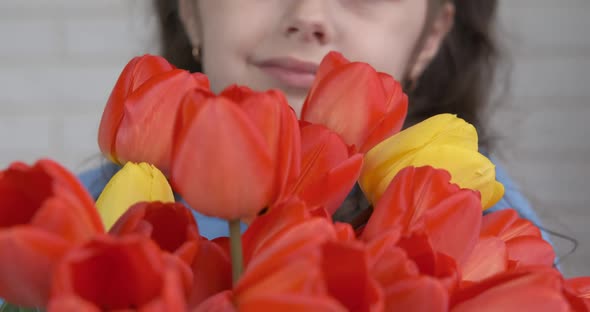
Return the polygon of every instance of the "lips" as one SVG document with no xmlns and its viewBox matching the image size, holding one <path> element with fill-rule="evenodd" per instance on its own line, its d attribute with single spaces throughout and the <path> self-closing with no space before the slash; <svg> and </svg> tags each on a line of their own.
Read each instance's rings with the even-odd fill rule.
<svg viewBox="0 0 590 312">
<path fill-rule="evenodd" d="M 264 72 L 281 83 L 289 87 L 308 89 L 311 87 L 315 79 L 315 75 L 317 71 L 318 65 L 317 63 L 307 62 L 288 57 L 289 58 L 278 58 L 268 59 L 258 63 L 256 65 Z"/>
</svg>

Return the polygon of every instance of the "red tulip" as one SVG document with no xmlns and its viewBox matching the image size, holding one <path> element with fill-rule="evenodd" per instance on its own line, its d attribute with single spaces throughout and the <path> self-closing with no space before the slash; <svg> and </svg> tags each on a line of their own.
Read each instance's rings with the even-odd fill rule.
<svg viewBox="0 0 590 312">
<path fill-rule="evenodd" d="M 451 311 L 455 312 L 470 311 L 513 311 L 517 312 L 524 311 L 545 311 L 549 312 L 570 311 L 568 300 L 562 291 L 563 283 L 559 272 L 552 269 L 539 267 L 533 267 L 525 270 L 521 270 L 499 274 L 468 287 L 455 294 L 452 299 L 452 306 Z"/>
<path fill-rule="evenodd" d="M 407 279 L 393 285 L 385 289 L 384 293 L 386 305 L 386 311 L 406 311 L 429 312 L 441 312 L 448 311 L 448 295 L 446 291 L 439 281 L 429 276 L 419 276 L 419 277 Z"/>
<path fill-rule="evenodd" d="M 322 247 L 325 242 L 335 239 L 336 235 L 330 222 L 326 218 L 314 217 L 296 222 L 298 213 L 288 215 L 289 209 L 283 209 L 290 206 L 282 206 L 276 209 L 271 209 L 268 214 L 255 219 L 245 234 L 245 246 L 245 251 L 254 248 L 249 254 L 253 255 L 246 265 L 246 270 L 233 291 L 222 292 L 204 301 L 195 311 L 263 311 L 267 310 L 294 311 L 346 311 L 342 305 L 328 294 L 324 286 L 326 282 L 320 265 L 322 257 Z M 268 220 L 278 220 L 281 215 L 292 219 L 282 225 L 285 227 L 277 226 Z M 262 228 L 269 228 L 268 236 L 263 236 Z M 303 207 L 299 212 L 308 212 Z"/>
<path fill-rule="evenodd" d="M 253 124 L 257 126 L 264 137 L 276 167 L 281 169 L 275 171 L 275 175 L 273 185 L 274 188 L 272 202 L 277 201 L 295 182 L 301 170 L 301 141 L 298 121 L 295 114 L 288 104 L 286 99 L 282 93 L 278 91 L 272 90 L 265 92 L 255 92 L 246 87 L 233 85 L 223 91 L 220 95 L 234 101 L 248 116 L 252 120 Z"/>
<path fill-rule="evenodd" d="M 191 312 L 225 312 L 238 311 L 243 312 L 272 311 L 285 311 L 289 312 L 306 311 L 331 312 L 341 312 L 350 311 L 333 298 L 325 294 L 317 292 L 322 289 L 321 275 L 318 271 L 316 266 L 311 266 L 308 261 L 302 260 L 287 265 L 278 272 L 268 276 L 255 290 L 245 294 L 237 295 L 232 291 L 221 292 L 209 298 Z"/>
<path fill-rule="evenodd" d="M 238 310 L 233 306 L 232 297 L 232 292 L 229 290 L 222 292 L 210 297 L 195 308 L 190 312 L 233 312 Z"/>
<path fill-rule="evenodd" d="M 296 198 L 292 198 L 274 207 L 265 214 L 255 219 L 244 233 L 242 237 L 244 256 L 244 262 L 247 267 L 253 256 L 274 242 L 281 232 L 285 231 L 292 227 L 304 222 L 312 217 L 309 210 L 303 201 Z"/>
<path fill-rule="evenodd" d="M 551 245 L 542 238 L 540 230 L 528 220 L 522 219 L 513 209 L 505 209 L 488 214 L 483 217 L 482 228 L 478 244 L 463 267 L 464 280 L 473 282 L 481 280 L 507 270 L 512 270 L 521 266 L 536 265 L 552 267 L 555 257 L 555 253 Z"/>
<path fill-rule="evenodd" d="M 590 311 L 590 277 L 577 277 L 579 278 L 574 278 L 564 281 L 564 293 L 568 299 L 573 310 L 578 311 Z"/>
<path fill-rule="evenodd" d="M 416 252 L 418 245 L 410 249 L 408 245 L 420 243 L 416 240 L 407 244 L 400 244 L 400 231 L 393 229 L 383 233 L 378 237 L 373 238 L 367 245 L 370 257 L 369 267 L 371 275 L 376 279 L 383 290 L 386 311 L 446 311 L 448 306 L 448 289 L 452 287 L 454 281 L 444 276 L 445 272 L 441 269 L 445 263 L 437 259 L 432 248 L 422 249 L 422 253 Z M 403 248 L 409 249 L 408 253 Z"/>
<path fill-rule="evenodd" d="M 259 212 L 273 204 L 292 180 L 291 176 L 298 172 L 299 133 L 295 129 L 293 113 L 282 97 L 272 91 L 262 94 L 254 94 L 249 91 L 231 89 L 216 98 L 200 91 L 194 91 L 185 97 L 177 131 L 172 174 L 173 183 L 180 193 L 192 208 L 206 215 L 229 219 L 250 219 L 256 216 Z"/>
<path fill-rule="evenodd" d="M 103 235 L 95 238 L 89 242 L 69 252 L 60 263 L 54 274 L 51 299 L 47 311 L 82 311 L 91 307 L 104 311 L 131 309 L 142 311 L 183 311 L 186 307 L 185 300 L 191 284 L 191 274 L 188 265 L 176 258 L 162 253 L 156 244 L 145 237 L 138 235 L 130 235 L 123 237 L 115 237 Z"/>
<path fill-rule="evenodd" d="M 332 297 L 336 299 L 350 311 L 382 311 L 384 308 L 384 300 L 381 288 L 377 282 L 372 277 L 369 272 L 370 270 L 368 253 L 362 243 L 358 242 L 327 242 L 322 247 L 322 256 L 321 265 L 328 293 Z"/>
<path fill-rule="evenodd" d="M 320 246 L 329 241 L 334 241 L 337 236 L 334 228 L 330 221 L 322 218 L 313 218 L 289 227 L 270 238 L 254 253 L 250 252 L 253 255 L 245 269 L 244 275 L 240 280 L 235 291 L 251 288 L 247 285 L 256 284 L 262 276 L 266 276 L 277 270 L 286 264 L 301 257 L 319 260 L 321 252 Z"/>
<path fill-rule="evenodd" d="M 193 273 L 193 286 L 188 302 L 190 307 L 195 307 L 199 305 L 208 298 L 223 291 L 231 289 L 232 285 L 231 264 L 229 251 L 224 249 L 214 242 L 204 239 L 199 243 L 199 249 L 191 265 Z"/>
<path fill-rule="evenodd" d="M 254 253 L 233 293 L 233 300 L 240 309 L 263 309 L 265 305 L 288 311 L 296 311 L 300 309 L 317 311 L 339 311 L 344 309 L 352 311 L 379 311 L 383 309 L 383 301 L 380 287 L 369 273 L 368 254 L 361 242 L 348 239 L 346 235 L 342 241 L 337 232 L 337 228 L 327 218 L 310 216 L 299 222 L 302 212 L 306 212 L 305 207 L 290 216 L 291 220 L 281 229 L 273 227 L 265 218 L 280 218 L 280 208 L 271 210 L 269 214 L 256 219 L 251 226 L 266 224 L 274 235 L 265 239 Z M 284 209 L 282 213 L 287 214 L 289 209 Z"/>
<path fill-rule="evenodd" d="M 408 98 L 403 92 L 400 84 L 391 77 L 385 74 L 376 72 L 370 65 L 358 62 L 349 62 L 340 53 L 330 52 L 321 63 L 316 76 L 316 80 L 309 93 L 302 110 L 302 120 L 324 125 L 342 136 L 346 143 L 354 146 L 356 150 L 364 153 L 386 138 L 398 132 L 402 126 L 407 112 Z"/>
<path fill-rule="evenodd" d="M 381 236 L 374 239 L 367 243 L 367 248 L 369 255 L 369 265 L 372 276 L 384 287 L 388 287 L 404 279 L 416 277 L 419 275 L 419 270 L 415 263 L 409 259 L 405 251 L 396 245 L 400 238 L 399 232 L 392 230 L 393 231 L 384 232 Z"/>
<path fill-rule="evenodd" d="M 242 307 L 251 305 L 253 300 L 265 299 L 269 301 L 281 302 L 285 305 L 300 301 L 305 302 L 312 298 L 320 299 L 328 305 L 332 300 L 325 291 L 322 271 L 319 264 L 321 249 L 317 239 L 310 243 L 301 238 L 296 240 L 288 239 L 276 244 L 275 248 L 270 249 L 252 260 L 235 288 L 234 301 L 241 311 Z M 297 227 L 314 233 L 318 231 L 320 223 L 326 221 L 319 219 L 314 222 L 307 222 L 311 226 Z M 294 231 L 290 236 L 298 236 Z"/>
<path fill-rule="evenodd" d="M 72 174 L 55 162 L 48 160 L 40 160 L 33 167 L 20 163 L 15 163 L 0 173 L 0 254 L 5 256 L 0 257 L 0 296 L 12 303 L 24 306 L 44 306 L 48 299 L 49 285 L 53 268 L 67 250 L 75 244 L 85 241 L 95 234 L 105 232 L 90 196 Z"/>
<path fill-rule="evenodd" d="M 498 237 L 507 244 L 506 245 L 508 256 L 511 261 L 516 261 L 523 265 L 541 265 L 550 267 L 554 264 L 555 254 L 552 246 L 542 238 L 539 228 L 529 221 L 519 217 L 516 211 L 512 209 L 505 209 L 487 215 L 483 217 L 481 236 L 493 236 Z"/>
<path fill-rule="evenodd" d="M 198 252 L 201 239 L 196 222 L 190 210 L 180 203 L 143 202 L 132 206 L 126 212 L 114 225 L 109 232 L 114 235 L 121 236 L 133 233 L 138 233 L 144 235 L 157 243 L 162 250 L 175 254 L 190 264 Z"/>
<path fill-rule="evenodd" d="M 290 193 L 299 197 L 305 201 L 309 207 L 322 206 L 331 215 L 338 209 L 355 184 L 359 176 L 363 161 L 362 154 L 351 153 L 350 149 L 337 134 L 320 125 L 304 124 L 301 129 L 302 151 L 302 165 L 301 174 Z"/>
<path fill-rule="evenodd" d="M 169 203 L 151 202 L 149 203 L 140 203 L 133 206 L 118 220 L 110 231 L 111 234 L 122 236 L 129 235 L 134 233 L 146 236 L 159 245 L 160 249 L 176 255 L 191 267 L 193 274 L 193 286 L 188 299 L 188 306 L 196 306 L 209 297 L 217 293 L 231 288 L 232 283 L 229 253 L 215 243 L 204 238 L 200 237 L 196 223 L 190 210 L 180 203 Z"/>
<path fill-rule="evenodd" d="M 461 277 L 460 270 L 455 259 L 441 252 L 436 251 L 429 238 L 426 234 L 414 234 L 413 236 L 401 239 L 398 243 L 398 247 L 404 250 L 409 258 L 416 264 L 421 274 L 436 278 L 447 293 L 452 293 L 459 287 Z"/>
<path fill-rule="evenodd" d="M 209 84 L 206 76 L 199 73 L 192 74 L 184 70 L 177 69 L 161 57 L 147 55 L 132 59 L 123 71 L 113 90 L 105 108 L 99 128 L 99 144 L 101 151 L 113 161 L 122 164 L 128 161 L 151 163 L 167 173 L 170 167 L 171 149 L 171 144 L 173 137 L 174 123 L 181 99 L 188 90 L 196 88 L 208 90 Z"/>
<path fill-rule="evenodd" d="M 498 237 L 486 236 L 488 237 L 481 237 L 472 252 L 468 259 L 462 266 L 462 275 L 463 283 L 475 282 L 480 281 L 505 271 L 509 269 L 510 263 L 507 252 L 505 243 Z"/>
<path fill-rule="evenodd" d="M 393 180 L 375 207 L 375 209 L 364 230 L 362 236 L 364 240 L 369 241 L 387 230 L 398 229 L 404 237 L 426 235 L 434 251 L 445 254 L 453 258 L 459 264 L 466 261 L 478 240 L 481 221 L 481 206 L 478 194 L 472 190 L 461 189 L 456 185 L 450 183 L 450 174 L 444 170 L 427 167 L 414 168 L 410 167 L 401 171 Z"/>
</svg>

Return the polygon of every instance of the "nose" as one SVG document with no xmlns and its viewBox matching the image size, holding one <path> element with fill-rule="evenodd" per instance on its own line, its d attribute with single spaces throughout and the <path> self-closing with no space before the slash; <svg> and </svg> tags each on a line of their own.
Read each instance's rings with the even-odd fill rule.
<svg viewBox="0 0 590 312">
<path fill-rule="evenodd" d="M 285 20 L 284 34 L 287 38 L 301 41 L 307 43 L 325 44 L 331 39 L 332 33 L 329 20 L 328 11 L 324 0 L 295 0 L 287 12 Z"/>
</svg>

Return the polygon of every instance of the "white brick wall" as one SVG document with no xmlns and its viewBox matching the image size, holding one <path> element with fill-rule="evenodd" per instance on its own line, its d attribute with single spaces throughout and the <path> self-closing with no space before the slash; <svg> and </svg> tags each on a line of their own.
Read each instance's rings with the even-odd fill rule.
<svg viewBox="0 0 590 312">
<path fill-rule="evenodd" d="M 84 167 L 97 156 L 96 129 L 103 106 L 120 71 L 133 55 L 157 51 L 157 42 L 154 36 L 156 23 L 151 12 L 151 0 L 1 0 L 0 8 L 0 168 L 17 159 L 30 162 L 42 156 L 55 158 L 74 170 Z M 514 56 L 514 75 L 509 97 L 494 117 L 494 123 L 501 138 L 499 142 L 500 154 L 515 179 L 520 183 L 550 227 L 579 239 L 590 238 L 588 227 L 590 177 L 590 99 L 590 0 L 517 0 L 501 2 L 502 36 Z M 583 242 L 578 252 L 563 263 L 567 274 L 590 274 L 583 262 L 590 254 L 590 241 Z M 557 241 L 560 251 L 568 247 Z"/>
<path fill-rule="evenodd" d="M 498 145 L 501 155 L 514 179 L 518 181 L 525 193 L 544 220 L 547 228 L 578 239 L 581 243 L 576 253 L 564 259 L 562 266 L 566 275 L 590 275 L 587 260 L 590 256 L 590 122 L 590 36 L 588 32 L 590 28 L 590 0 L 518 0 L 501 2 L 501 15 L 504 26 L 503 36 L 513 55 L 513 79 L 512 88 L 506 102 L 495 117 L 494 123 L 501 138 Z M 566 252 L 571 245 L 555 237 L 558 254 Z"/>
<path fill-rule="evenodd" d="M 141 0 L 114 0 L 88 1 L 66 0 L 2 0 L 0 4 L 0 126 L 0 167 L 4 167 L 10 162 L 17 159 L 30 162 L 40 157 L 50 157 L 58 160 L 73 170 L 85 167 L 88 158 L 98 155 L 96 139 L 97 126 L 106 100 L 122 68 L 131 57 L 148 52 L 154 53 L 158 50 L 155 35 L 156 21 L 151 11 L 151 1 Z"/>
</svg>

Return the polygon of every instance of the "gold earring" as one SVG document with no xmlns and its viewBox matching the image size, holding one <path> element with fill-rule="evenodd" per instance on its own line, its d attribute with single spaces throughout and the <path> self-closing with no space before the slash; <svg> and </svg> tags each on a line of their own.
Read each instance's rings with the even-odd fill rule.
<svg viewBox="0 0 590 312">
<path fill-rule="evenodd" d="M 192 54 L 195 60 L 198 61 L 200 60 L 200 47 L 195 47 L 193 48 L 192 49 Z"/>
</svg>

